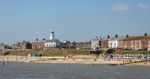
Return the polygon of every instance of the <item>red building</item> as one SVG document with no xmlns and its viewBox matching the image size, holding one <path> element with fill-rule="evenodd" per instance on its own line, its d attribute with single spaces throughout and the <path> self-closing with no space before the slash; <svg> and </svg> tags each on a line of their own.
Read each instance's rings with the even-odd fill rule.
<svg viewBox="0 0 150 79">
<path fill-rule="evenodd" d="M 12 44 L 12 49 L 18 50 L 22 50 L 31 49 L 32 47 L 31 43 L 30 42 L 22 41 L 24 42 L 19 42 L 15 44 Z"/>
</svg>

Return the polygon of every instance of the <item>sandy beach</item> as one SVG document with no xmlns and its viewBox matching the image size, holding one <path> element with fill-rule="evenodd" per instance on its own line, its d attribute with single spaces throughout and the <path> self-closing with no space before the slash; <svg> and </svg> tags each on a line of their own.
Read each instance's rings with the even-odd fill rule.
<svg viewBox="0 0 150 79">
<path fill-rule="evenodd" d="M 17 62 L 32 63 L 70 63 L 85 64 L 114 64 L 119 65 L 134 66 L 150 66 L 150 62 L 140 62 L 138 61 L 142 61 L 137 59 L 132 60 L 132 62 L 127 59 L 115 59 L 97 58 L 94 56 L 81 56 L 67 57 L 61 56 L 45 57 L 36 57 L 20 56 L 14 56 L 10 55 L 12 56 L 0 56 L 0 61 L 3 62 Z"/>
</svg>

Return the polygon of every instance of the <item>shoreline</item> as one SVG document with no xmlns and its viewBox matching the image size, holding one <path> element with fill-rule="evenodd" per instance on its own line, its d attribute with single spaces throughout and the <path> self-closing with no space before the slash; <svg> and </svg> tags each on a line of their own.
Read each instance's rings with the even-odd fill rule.
<svg viewBox="0 0 150 79">
<path fill-rule="evenodd" d="M 98 65 L 96 64 L 103 65 L 118 65 L 122 66 L 120 65 L 127 66 L 150 66 L 150 62 L 146 61 L 148 62 L 138 62 L 141 60 L 136 59 L 136 62 L 135 59 L 133 63 L 126 59 L 127 60 L 121 59 L 111 59 L 105 58 L 107 59 L 101 58 L 97 58 L 97 60 L 95 56 L 77 56 L 69 58 L 67 58 L 63 56 L 47 57 L 36 57 L 20 56 L 0 56 L 0 62 L 16 62 L 31 63 L 53 63 L 68 64 L 89 64 Z"/>
</svg>

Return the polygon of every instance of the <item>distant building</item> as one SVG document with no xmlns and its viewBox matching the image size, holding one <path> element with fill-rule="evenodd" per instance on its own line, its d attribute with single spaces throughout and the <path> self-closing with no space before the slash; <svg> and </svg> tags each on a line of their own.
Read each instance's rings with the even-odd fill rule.
<svg viewBox="0 0 150 79">
<path fill-rule="evenodd" d="M 53 30 L 51 30 L 50 36 L 50 40 L 54 40 L 55 38 L 55 34 Z"/>
<path fill-rule="evenodd" d="M 72 42 L 68 41 L 64 41 L 62 42 L 61 43 L 61 49 L 69 49 L 69 44 Z"/>
<path fill-rule="evenodd" d="M 74 40 L 74 42 L 70 42 L 68 45 L 68 49 L 76 49 L 77 48 L 77 44 Z"/>
<path fill-rule="evenodd" d="M 61 42 L 57 39 L 55 39 L 55 35 L 54 31 L 51 31 L 50 35 L 50 39 L 45 41 L 44 45 L 44 49 L 47 50 L 52 49 L 56 49 L 61 47 Z"/>
<path fill-rule="evenodd" d="M 119 45 L 119 44 L 118 40 L 109 40 L 108 43 L 108 48 L 111 49 L 117 49 Z"/>
<path fill-rule="evenodd" d="M 150 51 L 150 40 L 148 43 L 148 51 Z"/>
<path fill-rule="evenodd" d="M 89 41 L 85 41 L 87 42 L 76 42 L 75 45 L 76 45 L 76 49 L 85 50 L 89 50 L 91 47 L 91 42 Z"/>
<path fill-rule="evenodd" d="M 122 41 L 121 40 L 125 38 L 123 37 L 113 37 L 109 39 L 108 42 L 108 48 L 111 49 L 118 49 Z"/>
<path fill-rule="evenodd" d="M 99 50 L 100 48 L 100 39 L 98 38 L 94 39 L 92 39 L 91 42 L 91 49 L 94 50 Z"/>
<path fill-rule="evenodd" d="M 129 37 L 126 37 L 126 38 L 122 40 L 122 46 L 120 46 L 124 48 L 122 49 L 133 50 L 149 50 L 149 46 L 150 36 L 133 36 Z"/>
<path fill-rule="evenodd" d="M 5 49 L 5 44 L 4 43 L 0 43 L 0 51 L 6 50 Z"/>
<path fill-rule="evenodd" d="M 19 50 L 24 50 L 31 49 L 32 48 L 32 44 L 31 43 L 27 41 L 22 41 L 24 42 L 17 42 L 16 44 L 12 44 L 12 49 Z"/>
<path fill-rule="evenodd" d="M 32 42 L 32 49 L 35 50 L 43 50 L 44 48 L 45 39 L 41 40 L 36 39 L 36 41 Z"/>
<path fill-rule="evenodd" d="M 103 50 L 107 50 L 108 48 L 108 39 L 104 38 L 101 40 L 101 47 Z"/>
<path fill-rule="evenodd" d="M 54 49 L 61 48 L 61 42 L 59 40 L 55 39 L 51 40 L 46 40 L 44 46 L 45 44 L 45 50 Z"/>
</svg>

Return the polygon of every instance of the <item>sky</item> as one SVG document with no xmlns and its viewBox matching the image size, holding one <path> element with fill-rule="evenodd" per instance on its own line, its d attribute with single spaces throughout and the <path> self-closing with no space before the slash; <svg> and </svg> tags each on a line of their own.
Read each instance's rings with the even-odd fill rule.
<svg viewBox="0 0 150 79">
<path fill-rule="evenodd" d="M 118 34 L 118 36 L 124 36 L 128 34 L 131 35 L 144 35 L 144 33 L 146 33 L 150 34 L 150 0 L 0 0 L 0 42 L 6 43 L 7 44 L 11 44 L 16 43 L 16 42 L 25 40 L 33 42 L 36 38 L 40 39 L 44 39 L 43 38 L 49 39 L 49 34 L 51 30 L 55 30 L 55 37 L 60 40 L 62 41 L 66 40 L 75 41 L 83 41 L 90 40 L 96 37 L 97 36 L 107 37 L 108 34 L 112 37 L 116 35 L 114 34 Z"/>
</svg>

